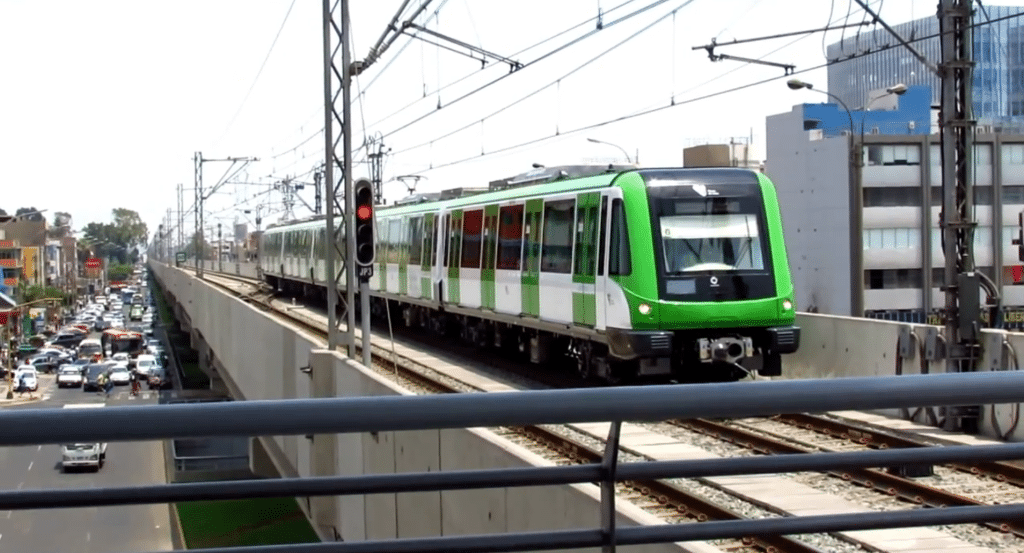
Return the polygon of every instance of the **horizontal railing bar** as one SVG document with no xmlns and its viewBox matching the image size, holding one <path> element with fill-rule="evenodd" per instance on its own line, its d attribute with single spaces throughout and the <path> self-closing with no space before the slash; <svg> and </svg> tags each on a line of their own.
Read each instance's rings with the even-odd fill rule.
<svg viewBox="0 0 1024 553">
<path fill-rule="evenodd" d="M 898 528 L 1008 520 L 1024 516 L 1024 505 L 1000 505 L 983 507 L 954 507 L 939 509 L 924 508 L 902 511 L 866 512 L 848 514 L 727 521 L 712 521 L 695 524 L 673 524 L 617 528 L 616 543 L 621 546 L 717 539 L 734 539 L 757 535 L 787 535 L 885 528 Z M 448 553 L 483 553 L 495 551 L 540 551 L 558 549 L 597 547 L 604 544 L 602 533 L 595 528 L 558 531 L 397 539 L 354 542 L 276 545 L 259 547 L 230 547 L 211 549 L 192 549 L 191 553 L 404 553 L 444 551 Z"/>
<path fill-rule="evenodd" d="M 835 410 L 863 410 L 905 407 L 1016 403 L 1024 400 L 1024 371 L 1001 371 L 993 372 L 944 374 L 712 384 L 520 391 L 516 392 L 253 401 L 123 407 L 111 407 L 75 413 L 75 425 L 67 424 L 67 411 L 59 409 L 6 410 L 0 413 L 0 446 L 89 441 L 124 441 L 205 436 L 254 436 L 315 434 L 597 422 L 613 420 L 637 421 L 703 417 L 748 417 L 790 412 L 821 412 Z"/>
<path fill-rule="evenodd" d="M 39 490 L 10 490 L 0 492 L 0 510 L 13 510 L 165 503 L 199 500 L 214 500 L 267 497 L 350 495 L 497 488 L 588 483 L 601 481 L 602 473 L 599 463 L 550 467 L 508 468 L 435 472 L 224 481 L 153 485 L 149 486 Z M 1024 443 L 980 446 L 956 446 L 726 458 L 709 463 L 705 460 L 684 460 L 624 463 L 617 466 L 616 481 L 704 477 L 746 474 L 768 474 L 887 466 L 912 463 L 925 464 L 959 461 L 969 457 L 973 462 L 1024 459 Z"/>
</svg>

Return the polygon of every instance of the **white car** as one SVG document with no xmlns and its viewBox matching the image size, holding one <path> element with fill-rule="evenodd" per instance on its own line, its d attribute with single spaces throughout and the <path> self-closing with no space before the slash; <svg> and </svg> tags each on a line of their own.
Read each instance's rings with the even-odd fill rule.
<svg viewBox="0 0 1024 553">
<path fill-rule="evenodd" d="M 118 364 L 111 369 L 110 378 L 111 382 L 116 385 L 126 385 L 130 383 L 131 378 L 130 373 L 127 367 L 127 364 L 123 365 Z"/>
<path fill-rule="evenodd" d="M 30 366 L 21 366 L 15 373 L 13 377 L 13 384 L 16 388 L 20 386 L 24 383 L 25 388 L 30 391 L 38 391 L 38 374 L 35 368 Z"/>
<path fill-rule="evenodd" d="M 128 353 L 124 352 L 119 352 L 111 355 L 111 360 L 119 363 L 122 362 L 127 366 L 129 362 L 130 358 Z"/>
<path fill-rule="evenodd" d="M 155 356 L 146 354 L 142 354 L 137 357 L 135 371 L 140 377 L 145 378 L 149 376 L 152 370 L 153 370 L 159 366 Z"/>
<path fill-rule="evenodd" d="M 65 365 L 61 367 L 56 380 L 58 387 L 81 387 L 84 380 L 79 366 L 71 365 Z"/>
</svg>

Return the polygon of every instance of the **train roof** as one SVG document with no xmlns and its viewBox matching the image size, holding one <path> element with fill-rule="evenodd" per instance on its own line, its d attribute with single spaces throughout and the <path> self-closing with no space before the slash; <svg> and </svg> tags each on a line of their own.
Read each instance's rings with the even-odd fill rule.
<svg viewBox="0 0 1024 553">
<path fill-rule="evenodd" d="M 424 193 L 390 206 L 377 206 L 380 215 L 431 211 L 441 208 L 453 208 L 484 203 L 493 203 L 544 195 L 550 195 L 609 186 L 617 178 L 624 174 L 635 173 L 653 177 L 674 173 L 693 177 L 694 182 L 710 183 L 735 182 L 738 174 L 750 174 L 756 183 L 758 173 L 750 169 L 727 167 L 705 168 L 648 168 L 640 169 L 632 165 L 582 165 L 578 166 L 540 167 L 519 175 L 491 183 L 491 191 L 466 195 L 449 199 L 443 197 L 445 193 Z M 320 228 L 323 218 L 312 221 L 292 222 L 269 227 L 268 230 L 283 228 L 291 229 Z"/>
</svg>

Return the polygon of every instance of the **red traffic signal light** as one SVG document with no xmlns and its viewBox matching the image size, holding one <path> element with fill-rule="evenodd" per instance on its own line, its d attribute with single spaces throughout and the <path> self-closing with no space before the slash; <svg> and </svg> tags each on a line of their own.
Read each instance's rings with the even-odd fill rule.
<svg viewBox="0 0 1024 553">
<path fill-rule="evenodd" d="M 375 245 L 373 211 L 373 183 L 366 179 L 360 179 L 354 183 L 356 226 L 355 224 L 356 250 L 355 255 L 357 264 L 364 267 L 372 267 L 375 257 Z"/>
</svg>

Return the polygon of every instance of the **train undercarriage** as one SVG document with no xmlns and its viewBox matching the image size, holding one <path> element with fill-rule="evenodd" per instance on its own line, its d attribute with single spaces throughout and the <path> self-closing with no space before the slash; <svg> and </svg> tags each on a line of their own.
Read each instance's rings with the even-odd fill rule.
<svg viewBox="0 0 1024 553">
<path fill-rule="evenodd" d="M 391 323 L 458 340 L 468 346 L 495 351 L 537 365 L 547 366 L 554 370 L 575 372 L 586 380 L 611 384 L 676 382 L 683 383 L 736 381 L 758 374 L 762 376 L 777 376 L 781 374 L 781 354 L 796 350 L 799 340 L 799 329 L 795 327 L 701 331 L 617 331 L 610 328 L 602 341 L 583 335 L 574 336 L 470 316 L 435 310 L 427 307 L 373 297 L 370 303 L 373 321 L 386 321 L 390 311 Z M 325 303 L 327 290 L 317 285 L 281 279 L 267 275 L 268 284 L 286 295 L 301 296 Z"/>
</svg>

